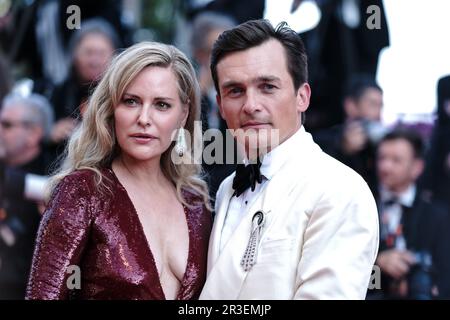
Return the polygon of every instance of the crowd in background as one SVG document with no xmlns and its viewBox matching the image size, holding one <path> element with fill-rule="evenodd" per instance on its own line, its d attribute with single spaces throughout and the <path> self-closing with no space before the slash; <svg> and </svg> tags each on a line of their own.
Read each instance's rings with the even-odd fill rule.
<svg viewBox="0 0 450 320">
<path fill-rule="evenodd" d="M 383 10 L 380 30 L 369 30 L 363 23 L 350 27 L 343 18 L 345 12 L 344 0 L 316 0 L 323 16 L 316 27 L 301 34 L 308 52 L 309 78 L 313 93 L 310 107 L 305 116 L 305 126 L 324 151 L 355 170 L 366 180 L 378 204 L 380 221 L 380 251 L 376 262 L 382 273 L 381 290 L 368 290 L 368 299 L 415 299 L 450 298 L 450 221 L 450 76 L 442 77 L 437 84 L 438 103 L 435 123 L 424 130 L 421 124 L 396 124 L 388 127 L 382 123 L 383 89 L 375 82 L 379 52 L 389 45 L 389 30 Z M 45 177 L 51 174 L 63 154 L 66 142 L 82 119 L 90 94 L 115 54 L 139 40 L 138 26 L 128 23 L 123 14 L 126 1 L 103 0 L 99 1 L 70 0 L 16 1 L 0 19 L 0 299 L 23 299 L 38 225 L 45 203 Z M 211 48 L 220 33 L 244 21 L 263 18 L 264 0 L 238 1 L 230 0 L 192 1 L 174 1 L 178 11 L 178 20 L 173 21 L 173 30 L 178 30 L 171 41 L 176 45 L 188 42 L 187 52 L 196 66 L 202 95 L 201 119 L 203 132 L 214 127 L 226 135 L 227 125 L 220 115 L 215 96 L 215 91 L 209 68 Z M 234 171 L 234 164 L 203 164 L 212 199 L 223 179 Z M 79 5 L 81 14 L 81 29 L 66 28 L 67 7 L 74 4 Z M 359 14 L 364 15 L 367 5 L 375 3 L 383 9 L 382 1 L 356 1 Z M 292 10 L 296 9 L 303 1 L 293 1 Z M 179 16 L 187 28 L 179 29 Z"/>
</svg>

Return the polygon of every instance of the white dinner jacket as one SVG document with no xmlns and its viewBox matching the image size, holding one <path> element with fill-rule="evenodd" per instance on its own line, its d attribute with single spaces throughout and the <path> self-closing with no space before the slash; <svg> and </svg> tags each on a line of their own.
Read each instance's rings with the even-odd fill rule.
<svg viewBox="0 0 450 320">
<path fill-rule="evenodd" d="M 247 273 L 240 264 L 250 236 L 251 220 L 255 212 L 261 209 L 261 196 L 242 213 L 243 217 L 220 253 L 220 242 L 221 232 L 233 192 L 232 185 L 234 173 L 225 179 L 221 185 L 217 194 L 215 220 L 209 243 L 207 279 L 199 299 L 364 299 L 369 282 L 372 269 L 378 250 L 378 216 L 375 201 L 366 183 L 357 173 L 321 151 L 320 147 L 314 143 L 311 136 L 302 128 L 295 135 L 294 148 L 290 148 L 282 168 L 268 181 L 266 197 L 263 210 L 267 212 L 267 218 L 259 244 L 257 262 Z"/>
</svg>

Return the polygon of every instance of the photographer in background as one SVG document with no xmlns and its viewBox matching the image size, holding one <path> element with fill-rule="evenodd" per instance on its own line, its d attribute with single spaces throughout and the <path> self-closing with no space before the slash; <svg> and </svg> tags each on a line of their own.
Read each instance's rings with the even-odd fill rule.
<svg viewBox="0 0 450 320">
<path fill-rule="evenodd" d="M 377 170 L 379 185 L 378 205 L 380 216 L 380 246 L 376 264 L 380 267 L 382 276 L 381 290 L 370 290 L 367 297 L 374 299 L 450 299 L 450 234 L 447 229 L 450 225 L 448 213 L 437 205 L 426 200 L 416 186 L 416 181 L 422 173 L 424 168 L 423 151 L 423 142 L 419 134 L 411 130 L 399 128 L 389 133 L 380 141 L 377 152 Z"/>
<path fill-rule="evenodd" d="M 450 120 L 450 74 L 439 79 L 437 89 L 437 98 L 438 102 L 437 111 L 437 120 L 434 127 L 430 145 L 427 155 L 427 166 L 422 181 L 424 190 L 427 190 L 432 198 L 446 203 L 448 208 L 450 208 Z"/>
<path fill-rule="evenodd" d="M 52 157 L 52 162 L 59 160 L 59 158 L 64 151 L 66 143 L 79 123 L 87 105 L 87 101 L 89 96 L 97 84 L 114 55 L 115 50 L 120 46 L 119 39 L 112 26 L 106 21 L 98 18 L 83 21 L 80 29 L 74 32 L 69 44 L 70 60 L 69 73 L 67 79 L 55 87 L 49 99 L 54 109 L 55 121 L 50 137 L 50 141 L 47 145 L 48 151 Z"/>
<path fill-rule="evenodd" d="M 346 120 L 344 124 L 337 125 L 321 131 L 314 135 L 314 139 L 325 152 L 353 169 L 363 177 L 373 192 L 376 187 L 375 160 L 375 150 L 377 142 L 381 139 L 386 130 L 380 122 L 383 103 L 383 91 L 373 78 L 367 75 L 359 75 L 353 77 L 349 84 L 344 102 L 344 108 L 346 116 Z"/>
<path fill-rule="evenodd" d="M 34 94 L 25 97 L 17 94 L 10 94 L 4 99 L 0 113 L 0 174 L 2 183 L 0 187 L 1 200 L 0 207 L 0 299 L 24 299 L 25 293 L 37 229 L 40 221 L 40 214 L 38 203 L 28 199 L 32 197 L 25 173 L 32 173 L 36 175 L 43 175 L 47 172 L 48 163 L 41 146 L 44 140 L 50 133 L 53 120 L 53 112 L 47 100 L 42 96 Z"/>
</svg>

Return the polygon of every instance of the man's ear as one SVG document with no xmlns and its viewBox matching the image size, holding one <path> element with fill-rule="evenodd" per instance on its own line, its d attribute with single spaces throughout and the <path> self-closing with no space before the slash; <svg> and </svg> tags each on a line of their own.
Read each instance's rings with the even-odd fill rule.
<svg viewBox="0 0 450 320">
<path fill-rule="evenodd" d="M 421 174 L 423 173 L 425 165 L 424 160 L 419 158 L 414 160 L 412 171 L 412 176 L 414 180 L 418 179 Z"/>
<path fill-rule="evenodd" d="M 311 93 L 311 89 L 308 83 L 303 83 L 305 84 L 301 85 L 297 91 L 297 96 L 296 94 L 297 100 L 297 109 L 299 113 L 305 112 L 308 108 L 309 106 Z"/>
</svg>

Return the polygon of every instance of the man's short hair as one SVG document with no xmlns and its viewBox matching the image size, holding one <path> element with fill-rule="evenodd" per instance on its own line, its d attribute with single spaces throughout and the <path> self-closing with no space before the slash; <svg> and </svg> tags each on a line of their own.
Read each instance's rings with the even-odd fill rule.
<svg viewBox="0 0 450 320">
<path fill-rule="evenodd" d="M 92 34 L 100 34 L 109 39 L 114 49 L 120 48 L 121 44 L 119 36 L 113 26 L 109 22 L 102 18 L 94 18 L 88 19 L 82 22 L 81 28 L 76 30 L 71 37 L 69 43 L 69 51 L 73 56 L 76 48 L 84 38 L 86 36 Z"/>
<path fill-rule="evenodd" d="M 281 43 L 285 50 L 288 71 L 292 78 L 294 86 L 296 90 L 303 84 L 308 81 L 307 61 L 307 57 L 304 45 L 301 37 L 284 22 L 280 23 L 275 29 L 268 20 L 260 20 L 253 20 L 245 22 L 234 28 L 226 31 L 221 34 L 214 45 L 211 56 L 211 72 L 217 92 L 220 96 L 217 71 L 217 65 L 227 54 L 248 49 L 259 45 L 271 39 L 276 39 Z"/>
<path fill-rule="evenodd" d="M 217 29 L 227 30 L 232 28 L 237 25 L 234 20 L 230 17 L 226 15 L 214 12 L 207 11 L 199 14 L 195 18 L 193 22 L 192 28 L 192 32 L 191 41 L 192 50 L 198 49 L 203 50 L 210 49 L 207 46 L 207 35 L 211 32 Z"/>
<path fill-rule="evenodd" d="M 27 109 L 24 120 L 28 123 L 33 124 L 40 126 L 43 130 L 44 135 L 43 139 L 48 139 L 50 135 L 53 126 L 54 118 L 54 114 L 53 109 L 50 104 L 48 100 L 43 96 L 39 94 L 34 93 L 27 96 L 15 93 L 11 93 L 5 97 L 2 103 L 2 109 L 7 108 L 13 107 L 18 105 L 23 106 Z"/>
<path fill-rule="evenodd" d="M 363 96 L 367 89 L 373 89 L 378 90 L 381 94 L 383 91 L 376 81 L 372 76 L 365 74 L 358 74 L 352 76 L 349 81 L 346 88 L 345 97 L 350 98 L 357 101 Z"/>
<path fill-rule="evenodd" d="M 379 142 L 378 147 L 380 146 L 385 142 L 393 141 L 398 140 L 403 140 L 409 143 L 413 150 L 413 154 L 416 159 L 423 159 L 425 150 L 424 146 L 424 142 L 421 135 L 416 131 L 412 129 L 404 127 L 399 127 L 394 129 L 390 132 L 385 135 Z"/>
</svg>

